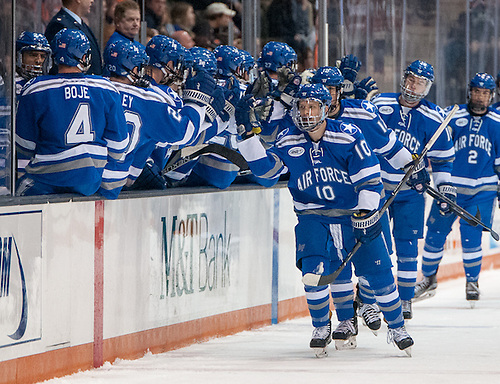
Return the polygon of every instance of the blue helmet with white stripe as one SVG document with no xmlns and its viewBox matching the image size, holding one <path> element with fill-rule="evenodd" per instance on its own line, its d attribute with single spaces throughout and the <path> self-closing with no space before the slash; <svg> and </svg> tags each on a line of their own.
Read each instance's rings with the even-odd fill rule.
<svg viewBox="0 0 500 384">
<path fill-rule="evenodd" d="M 428 94 L 433 83 L 435 79 L 434 74 L 434 70 L 432 66 L 428 63 L 424 61 L 420 60 L 414 60 L 406 69 L 403 75 L 401 82 L 401 91 L 403 99 L 410 103 L 414 103 L 419 101 L 424 98 Z M 421 92 L 417 92 L 411 89 L 407 83 L 407 78 L 411 75 L 419 79 L 423 79 L 425 82 L 425 88 Z"/>
<path fill-rule="evenodd" d="M 86 72 L 90 67 L 91 56 L 90 51 L 90 44 L 86 35 L 79 30 L 65 28 L 56 33 L 51 43 L 55 63 L 79 68 L 82 72 Z"/>
<path fill-rule="evenodd" d="M 145 73 L 145 67 L 149 62 L 149 58 L 144 48 L 129 41 L 120 40 L 109 45 L 104 53 L 105 70 L 112 76 L 127 77 L 135 86 L 145 87 L 149 86 L 149 81 Z"/>
<path fill-rule="evenodd" d="M 327 113 L 328 110 L 332 101 L 332 98 L 327 88 L 321 84 L 305 84 L 300 87 L 295 99 L 292 104 L 292 118 L 295 124 L 301 131 L 308 132 L 313 130 L 326 119 Z M 317 108 L 317 113 L 313 115 L 313 113 Z"/>
</svg>

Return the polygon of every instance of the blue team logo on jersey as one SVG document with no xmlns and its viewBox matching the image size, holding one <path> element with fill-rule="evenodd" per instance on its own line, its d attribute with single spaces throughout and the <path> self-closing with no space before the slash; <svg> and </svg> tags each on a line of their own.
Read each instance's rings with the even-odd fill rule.
<svg viewBox="0 0 500 384">
<path fill-rule="evenodd" d="M 341 128 L 343 132 L 347 133 L 351 135 L 354 135 L 358 130 L 358 128 L 353 124 L 342 124 Z"/>
<path fill-rule="evenodd" d="M 310 150 L 310 154 L 311 160 L 313 165 L 321 164 L 322 163 L 321 159 L 323 156 L 323 149 L 321 148 L 311 148 Z"/>
<path fill-rule="evenodd" d="M 286 128 L 284 129 L 278 133 L 276 137 L 276 141 L 278 141 L 289 132 L 289 128 Z"/>
<path fill-rule="evenodd" d="M 371 102 L 364 100 L 361 104 L 362 108 L 371 113 L 376 113 L 376 107 Z"/>
</svg>

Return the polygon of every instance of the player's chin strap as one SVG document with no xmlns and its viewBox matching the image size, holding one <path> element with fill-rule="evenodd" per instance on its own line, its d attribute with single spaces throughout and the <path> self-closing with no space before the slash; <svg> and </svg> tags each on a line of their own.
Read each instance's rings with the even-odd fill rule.
<svg viewBox="0 0 500 384">
<path fill-rule="evenodd" d="M 411 166 L 407 170 L 403 178 L 396 187 L 389 198 L 386 201 L 380 210 L 380 217 L 383 215 L 395 198 L 396 196 L 406 183 L 418 165 L 421 159 L 423 159 L 442 133 L 449 123 L 451 119 L 459 108 L 456 104 L 448 114 L 444 120 L 424 147 L 420 155 L 414 159 Z M 311 273 L 306 273 L 302 278 L 303 285 L 318 286 L 327 285 L 335 281 L 338 276 L 349 262 L 362 245 L 361 241 L 358 240 L 351 251 L 336 270 L 331 275 L 319 275 Z"/>
</svg>

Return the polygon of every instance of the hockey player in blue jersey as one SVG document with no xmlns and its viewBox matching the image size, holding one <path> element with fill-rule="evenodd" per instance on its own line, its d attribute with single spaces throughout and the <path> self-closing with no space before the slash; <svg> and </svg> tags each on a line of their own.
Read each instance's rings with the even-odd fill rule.
<svg viewBox="0 0 500 384">
<path fill-rule="evenodd" d="M 460 106 L 450 123 L 455 150 L 455 156 L 451 180 L 457 191 L 457 203 L 473 215 L 480 212 L 482 222 L 491 227 L 498 190 L 498 180 L 500 176 L 500 112 L 489 106 L 493 97 L 495 86 L 494 77 L 485 73 L 477 73 L 470 81 L 468 91 L 468 103 Z M 434 295 L 437 285 L 437 271 L 443 256 L 444 244 L 456 218 L 454 213 L 443 212 L 438 204 L 434 203 L 428 218 L 422 264 L 423 280 L 417 284 L 415 291 L 415 299 Z M 481 269 L 482 253 L 481 241 L 482 237 L 481 227 L 475 227 L 460 219 L 460 229 L 463 263 L 466 279 L 466 299 L 473 305 L 480 297 L 478 281 Z"/>
<path fill-rule="evenodd" d="M 327 275 L 336 270 L 357 239 L 370 245 L 373 251 L 368 257 L 362 254 L 353 257 L 356 274 L 366 279 L 375 293 L 380 307 L 388 324 L 389 340 L 394 341 L 400 350 L 407 350 L 414 342 L 405 329 L 400 300 L 391 270 L 391 263 L 378 219 L 378 209 L 383 188 L 380 178 L 380 168 L 376 157 L 372 153 L 359 129 L 355 125 L 325 118 L 332 96 L 322 84 L 307 84 L 300 88 L 292 109 L 293 121 L 287 120 L 278 136 L 275 145 L 266 149 L 258 136 L 253 133 L 253 128 L 259 122 L 250 120 L 251 99 L 244 98 L 240 104 L 236 115 L 241 141 L 238 146 L 254 174 L 276 180 L 285 166 L 291 171 L 288 187 L 292 196 L 299 224 L 295 227 L 296 243 L 296 264 L 303 274 L 310 273 Z M 310 347 L 323 351 L 331 339 L 331 326 L 329 306 L 329 286 L 305 286 L 306 297 L 314 328 Z"/>
<path fill-rule="evenodd" d="M 496 93 L 499 97 L 500 95 L 500 72 L 498 72 L 497 75 L 495 82 L 496 88 Z M 491 105 L 491 108 L 496 109 L 500 109 L 500 101 L 496 102 Z"/>
<path fill-rule="evenodd" d="M 318 69 L 310 79 L 312 84 L 323 84 L 329 91 L 332 98 L 332 102 L 328 111 L 328 117 L 349 124 L 355 124 L 362 132 L 369 146 L 377 156 L 385 158 L 394 169 L 402 169 L 412 162 L 412 155 L 396 137 L 395 132 L 387 126 L 380 116 L 376 107 L 370 101 L 355 99 L 341 99 L 342 91 L 344 84 L 344 77 L 339 68 L 325 66 Z M 333 299 L 337 315 L 341 311 L 348 313 L 353 313 L 352 300 L 354 295 L 351 281 L 350 271 L 347 267 L 331 286 Z M 375 332 L 380 328 L 381 322 L 378 309 L 375 303 L 375 299 L 372 294 L 363 294 L 362 289 L 367 289 L 362 285 L 358 286 L 357 299 L 358 313 L 368 327 Z M 388 218 L 385 214 L 380 220 L 383 226 L 385 239 L 390 253 L 392 253 L 392 244 Z M 347 339 L 349 335 L 349 324 L 345 324 L 338 330 L 337 337 Z M 371 252 L 366 247 L 362 247 L 358 252 Z M 340 333 L 345 327 L 345 335 Z"/>
<path fill-rule="evenodd" d="M 435 132 L 444 119 L 445 112 L 439 107 L 425 99 L 434 80 L 434 73 L 432 65 L 420 60 L 416 60 L 407 67 L 402 78 L 400 93 L 382 93 L 372 100 L 377 107 L 383 120 L 389 128 L 393 129 L 397 137 L 411 153 L 418 154 Z M 403 188 L 389 208 L 389 213 L 393 223 L 393 235 L 397 258 L 397 276 L 399 293 L 401 297 L 405 319 L 412 319 L 411 299 L 413 298 L 417 275 L 418 239 L 423 237 L 425 199 L 423 195 L 427 180 L 423 179 L 414 181 L 413 188 Z M 434 182 L 438 189 L 449 197 L 453 197 L 450 173 L 454 156 L 453 144 L 449 131 L 445 129 L 426 156 L 432 168 Z M 385 159 L 381 157 L 380 161 L 384 186 L 387 193 L 391 193 L 402 178 L 405 171 L 395 167 Z"/>
<path fill-rule="evenodd" d="M 208 125 L 203 123 L 209 114 L 212 121 L 221 113 L 224 105 L 224 96 L 211 76 L 202 71 L 188 78 L 184 94 L 184 107 L 180 109 L 173 108 L 166 101 L 162 95 L 150 87 L 145 87 L 144 80 L 144 72 L 140 71 L 149 62 L 145 51 L 129 42 L 119 41 L 108 48 L 105 58 L 105 65 L 111 76 L 110 78 L 121 94 L 126 117 L 131 131 L 131 144 L 127 150 L 126 164 L 130 164 L 127 185 L 132 185 L 141 172 L 148 158 L 157 145 L 166 146 L 186 146 L 192 144 Z"/>
<path fill-rule="evenodd" d="M 129 142 L 129 138 L 119 93 L 109 81 L 99 76 L 85 74 L 90 62 L 89 52 L 90 46 L 87 38 L 81 31 L 64 29 L 56 34 L 52 43 L 55 63 L 59 65 L 59 74 L 54 76 L 39 76 L 32 80 L 23 88 L 19 100 L 16 122 L 16 142 L 18 150 L 30 156 L 31 160 L 25 169 L 27 173 L 19 179 L 17 195 L 29 195 L 59 193 L 78 193 L 84 195 L 91 195 L 97 192 L 101 184 L 107 184 L 102 179 L 103 170 L 106 164 L 113 164 L 121 159 Z M 58 104 L 62 108 L 53 108 Z"/>
</svg>

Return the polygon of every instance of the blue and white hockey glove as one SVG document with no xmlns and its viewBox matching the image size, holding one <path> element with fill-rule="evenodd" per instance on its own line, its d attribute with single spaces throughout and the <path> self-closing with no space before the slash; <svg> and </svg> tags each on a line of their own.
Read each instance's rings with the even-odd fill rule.
<svg viewBox="0 0 500 384">
<path fill-rule="evenodd" d="M 339 68 L 342 73 L 344 77 L 343 90 L 343 95 L 348 98 L 354 98 L 354 84 L 356 80 L 357 75 L 362 65 L 361 61 L 355 56 L 350 54 L 343 57 L 340 62 Z"/>
<path fill-rule="evenodd" d="M 182 96 L 185 103 L 189 103 L 190 102 L 206 108 L 206 114 L 210 122 L 213 122 L 217 116 L 223 111 L 225 102 L 224 98 L 224 94 L 221 88 L 216 83 L 213 77 L 207 71 L 197 71 L 196 74 L 190 73 L 186 81 Z"/>
<path fill-rule="evenodd" d="M 243 141 L 261 132 L 261 126 L 255 115 L 254 106 L 258 101 L 251 95 L 246 95 L 238 102 L 235 113 L 235 117 L 237 125 L 237 130 L 239 138 Z"/>
<path fill-rule="evenodd" d="M 380 215 L 378 210 L 366 211 L 368 210 L 361 210 L 361 211 L 352 215 L 351 219 L 354 235 L 355 238 L 365 244 L 370 242 L 380 235 L 382 229 L 382 225 L 380 221 L 379 222 Z"/>
<path fill-rule="evenodd" d="M 426 169 L 422 158 L 418 163 L 409 179 L 407 180 L 406 184 L 414 190 L 420 194 L 424 193 L 427 187 L 430 182 L 430 178 L 429 174 Z M 415 162 L 411 162 L 404 167 L 405 173 Z M 418 160 L 418 155 L 413 154 L 414 161 Z"/>
<path fill-rule="evenodd" d="M 359 99 L 370 100 L 378 93 L 378 87 L 374 79 L 369 76 L 361 81 L 354 84 L 354 93 L 355 99 Z"/>
<path fill-rule="evenodd" d="M 445 183 L 441 183 L 443 184 L 438 185 L 438 191 L 446 197 L 456 203 L 457 195 L 456 189 L 453 185 Z M 439 200 L 435 202 L 438 204 L 440 214 L 444 216 L 449 216 L 453 213 L 452 212 L 451 208 L 448 203 Z"/>
<path fill-rule="evenodd" d="M 237 79 L 233 76 L 225 83 L 227 84 L 223 87 L 225 102 L 224 108 L 221 114 L 221 118 L 223 122 L 227 122 L 235 113 L 236 106 L 240 98 L 241 91 L 239 83 Z"/>
</svg>

